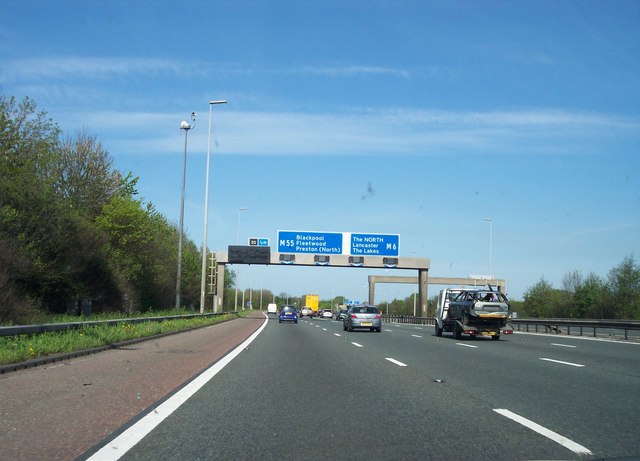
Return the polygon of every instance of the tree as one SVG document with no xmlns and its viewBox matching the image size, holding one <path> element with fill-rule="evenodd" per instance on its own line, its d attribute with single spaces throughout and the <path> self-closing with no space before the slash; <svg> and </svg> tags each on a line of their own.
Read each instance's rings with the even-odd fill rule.
<svg viewBox="0 0 640 461">
<path fill-rule="evenodd" d="M 610 270 L 608 277 L 608 282 L 612 303 L 613 301 L 614 314 L 617 318 L 630 319 L 640 319 L 640 267 L 635 263 L 633 255 L 625 258 L 619 265 Z"/>
<path fill-rule="evenodd" d="M 562 316 L 561 305 L 566 304 L 567 296 L 565 291 L 554 289 L 550 283 L 542 277 L 534 286 L 524 293 L 523 314 L 528 317 L 536 317 L 545 318 Z"/>
<path fill-rule="evenodd" d="M 57 196 L 71 207 L 81 211 L 91 217 L 95 217 L 101 212 L 103 207 L 118 191 L 123 184 L 119 173 L 112 170 L 112 161 L 109 154 L 96 139 L 85 132 L 79 132 L 75 139 L 68 138 L 60 144 L 59 152 L 49 171 L 54 190 Z"/>
</svg>

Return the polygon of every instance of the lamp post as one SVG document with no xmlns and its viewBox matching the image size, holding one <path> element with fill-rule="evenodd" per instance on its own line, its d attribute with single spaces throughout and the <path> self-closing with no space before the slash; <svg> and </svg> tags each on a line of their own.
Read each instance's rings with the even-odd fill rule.
<svg viewBox="0 0 640 461">
<path fill-rule="evenodd" d="M 241 244 L 240 243 L 240 213 L 243 211 L 248 211 L 248 207 L 242 207 L 237 209 L 237 245 Z M 239 274 L 239 267 L 236 276 L 236 283 L 235 302 L 235 306 L 234 310 L 237 311 L 238 294 Z"/>
<path fill-rule="evenodd" d="M 209 183 L 210 164 L 211 142 L 211 126 L 212 106 L 216 104 L 226 104 L 227 100 L 214 100 L 209 102 L 208 142 L 206 166 L 205 193 L 204 216 L 204 227 L 202 253 L 201 278 L 200 312 L 204 314 L 205 308 L 205 298 L 206 276 L 207 237 L 208 213 Z"/>
<path fill-rule="evenodd" d="M 492 277 L 492 228 L 493 218 L 483 218 L 484 221 L 489 222 L 489 277 Z"/>
<path fill-rule="evenodd" d="M 192 123 L 191 125 L 186 121 L 182 121 L 179 129 L 184 130 L 185 134 L 182 181 L 181 188 L 181 203 L 180 212 L 179 231 L 178 254 L 177 270 L 176 291 L 176 300 L 175 307 L 179 310 L 181 301 L 180 298 L 182 265 L 182 248 L 183 232 L 184 210 L 185 178 L 186 180 L 186 165 L 187 147 L 188 131 L 195 127 L 196 113 L 192 111 L 191 116 Z"/>
</svg>

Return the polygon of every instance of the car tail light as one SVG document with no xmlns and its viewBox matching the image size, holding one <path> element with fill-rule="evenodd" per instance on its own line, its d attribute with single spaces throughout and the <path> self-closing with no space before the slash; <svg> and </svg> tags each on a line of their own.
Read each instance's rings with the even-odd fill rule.
<svg viewBox="0 0 640 461">
<path fill-rule="evenodd" d="M 376 319 L 381 319 L 382 318 L 381 314 L 377 314 L 375 318 Z"/>
<path fill-rule="evenodd" d="M 506 329 L 501 332 L 504 334 L 513 334 L 513 330 L 507 329 Z"/>
<path fill-rule="evenodd" d="M 350 318 L 356 318 L 358 317 L 354 314 L 350 314 Z"/>
</svg>

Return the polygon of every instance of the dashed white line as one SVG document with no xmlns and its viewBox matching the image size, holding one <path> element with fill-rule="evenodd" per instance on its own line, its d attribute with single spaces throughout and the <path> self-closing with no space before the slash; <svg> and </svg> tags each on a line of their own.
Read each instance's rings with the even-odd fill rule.
<svg viewBox="0 0 640 461">
<path fill-rule="evenodd" d="M 456 345 L 472 348 L 476 348 L 479 346 L 469 344 L 459 343 L 455 343 Z"/>
<path fill-rule="evenodd" d="M 552 362 L 560 364 L 567 365 L 575 367 L 585 367 L 585 365 L 562 361 L 548 358 L 540 358 L 540 360 Z"/>
<path fill-rule="evenodd" d="M 391 362 L 397 365 L 402 367 L 406 367 L 407 365 L 403 363 L 392 358 L 386 358 L 386 360 Z"/>
<path fill-rule="evenodd" d="M 414 329 L 420 330 L 424 329 L 421 327 L 414 327 Z"/>
<path fill-rule="evenodd" d="M 342 336 L 338 333 L 334 333 L 334 336 L 340 337 Z"/>
<path fill-rule="evenodd" d="M 538 424 L 512 412 L 506 409 L 494 409 L 494 411 L 528 428 L 556 442 L 577 454 L 584 455 L 591 455 L 592 453 L 589 449 L 565 437 Z"/>
<path fill-rule="evenodd" d="M 558 343 L 551 343 L 552 346 L 556 346 L 570 348 L 575 348 L 578 346 L 572 345 L 570 345 Z"/>
<path fill-rule="evenodd" d="M 421 335 L 417 335 L 413 334 L 410 336 L 418 338 L 422 338 L 422 337 Z"/>
<path fill-rule="evenodd" d="M 363 346 L 361 344 L 354 342 L 350 343 L 354 345 L 354 346 L 362 348 Z"/>
</svg>

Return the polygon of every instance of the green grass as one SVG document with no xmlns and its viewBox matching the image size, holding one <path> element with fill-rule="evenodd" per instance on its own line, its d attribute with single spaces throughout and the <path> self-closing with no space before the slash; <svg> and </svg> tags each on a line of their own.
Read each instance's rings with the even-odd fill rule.
<svg viewBox="0 0 640 461">
<path fill-rule="evenodd" d="M 114 326 L 100 325 L 62 332 L 4 337 L 0 337 L 0 364 L 11 364 L 49 355 L 69 353 L 113 344 L 129 340 L 142 338 L 160 334 L 186 330 L 218 323 L 246 315 L 242 312 L 237 314 L 227 314 L 219 316 L 201 317 L 190 319 L 176 319 L 161 321 L 152 321 L 132 324 L 124 322 Z M 45 323 L 64 323 L 86 321 L 121 319 L 123 315 L 107 316 L 101 315 L 88 318 L 80 318 L 76 316 L 59 316 L 50 319 Z M 147 316 L 159 317 L 175 315 L 185 315 L 185 311 L 150 312 Z M 145 315 L 136 315 L 137 319 Z"/>
</svg>

